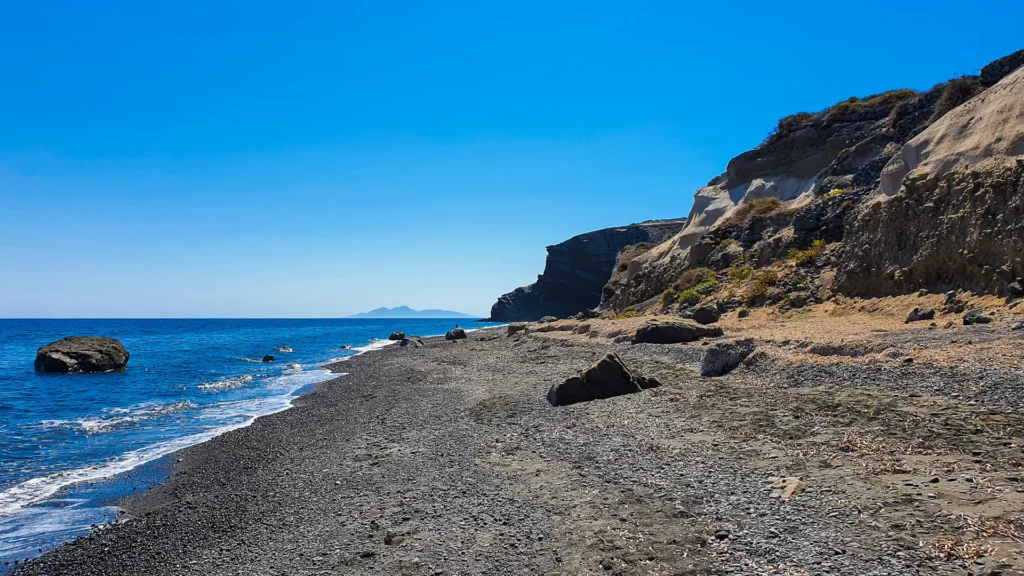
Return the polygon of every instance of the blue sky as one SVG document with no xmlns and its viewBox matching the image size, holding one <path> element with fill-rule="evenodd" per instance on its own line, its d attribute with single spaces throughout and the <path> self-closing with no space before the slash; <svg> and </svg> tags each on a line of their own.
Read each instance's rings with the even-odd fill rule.
<svg viewBox="0 0 1024 576">
<path fill-rule="evenodd" d="M 724 170 L 729 158 L 758 144 L 781 116 L 893 88 L 924 89 L 1024 47 L 1022 2 L 836 3 L 800 2 L 537 2 L 497 3 L 249 2 L 6 2 L 0 11 L 0 317 L 334 317 L 382 306 L 447 308 L 485 315 L 498 294 L 534 280 L 543 267 L 544 247 L 587 230 L 688 213 L 694 190 Z"/>
</svg>

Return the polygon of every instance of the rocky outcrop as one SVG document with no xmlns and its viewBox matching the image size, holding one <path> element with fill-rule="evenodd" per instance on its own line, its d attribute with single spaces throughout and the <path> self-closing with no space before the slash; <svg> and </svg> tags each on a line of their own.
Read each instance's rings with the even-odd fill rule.
<svg viewBox="0 0 1024 576">
<path fill-rule="evenodd" d="M 723 375 L 730 372 L 749 356 L 756 346 L 755 342 L 749 338 L 724 342 L 718 342 L 706 348 L 702 358 L 700 370 L 702 376 L 710 377 Z"/>
<path fill-rule="evenodd" d="M 624 395 L 659 386 L 656 380 L 633 374 L 624 364 L 617 354 L 609 353 L 597 363 L 560 384 L 551 387 L 546 396 L 552 406 L 560 406 Z"/>
<path fill-rule="evenodd" d="M 466 339 L 467 335 L 465 331 L 461 328 L 457 328 L 447 332 L 445 335 L 445 339 L 450 341 L 457 340 Z"/>
<path fill-rule="evenodd" d="M 626 246 L 644 243 L 658 243 L 678 232 L 684 225 L 684 220 L 662 220 L 600 230 L 579 235 L 559 244 L 547 247 L 548 254 L 543 273 L 539 275 L 536 283 L 516 289 L 500 297 L 491 309 L 490 321 L 534 321 L 550 315 L 560 318 L 570 317 L 586 309 L 600 305 L 602 289 L 611 276 L 618 255 Z"/>
<path fill-rule="evenodd" d="M 272 355 L 264 355 L 262 359 L 263 364 L 264 363 L 272 363 L 275 361 L 275 357 Z"/>
<path fill-rule="evenodd" d="M 827 258 L 832 265 L 847 257 L 849 268 L 840 275 L 840 289 L 861 293 L 872 285 L 872 279 L 888 275 L 890 279 L 875 287 L 886 294 L 914 284 L 901 274 L 906 256 L 887 258 L 880 254 L 886 251 L 907 252 L 907 237 L 922 231 L 898 222 L 905 214 L 915 221 L 927 219 L 937 231 L 943 222 L 957 228 L 957 220 L 935 212 L 935 205 L 923 196 L 885 208 L 869 208 L 881 190 L 886 198 L 897 194 L 915 167 L 925 167 L 931 176 L 911 182 L 912 186 L 933 188 L 940 177 L 958 163 L 975 167 L 983 159 L 1011 155 L 1023 140 L 1019 124 L 1000 124 L 1000 118 L 1014 118 L 1023 100 L 1018 93 L 1015 102 L 1001 95 L 1019 74 L 1024 55 L 1024 50 L 987 65 L 979 76 L 962 76 L 923 92 L 896 90 L 863 98 L 853 98 L 816 113 L 801 113 L 782 119 L 773 133 L 759 146 L 730 160 L 726 171 L 697 192 L 685 227 L 675 237 L 618 263 L 617 272 L 603 291 L 602 307 L 621 311 L 628 307 L 651 308 L 684 271 L 701 266 L 720 271 L 741 257 L 756 267 L 783 259 L 793 250 L 806 250 L 815 242 L 842 243 L 854 251 L 838 251 Z M 929 237 L 930 242 L 957 244 L 967 235 L 983 237 L 990 228 L 985 218 L 976 218 L 947 240 Z M 999 100 L 1002 112 L 977 125 L 955 120 L 966 115 L 981 119 L 969 110 Z M 986 184 L 1002 190 L 1015 184 L 1011 174 L 1001 173 Z M 949 206 L 951 210 L 964 210 L 969 221 L 978 204 L 962 203 Z M 1013 259 L 983 263 L 977 271 L 1012 265 Z M 865 241 L 849 242 L 850 221 Z M 956 150 L 942 158 L 930 152 L 935 146 Z M 1009 245 L 1000 251 L 1000 259 L 1019 250 Z M 1014 241 L 1005 234 L 997 237 L 1012 245 Z M 967 254 L 978 255 L 968 240 Z M 958 259 L 950 257 L 948 265 L 959 267 Z M 872 262 L 886 263 L 872 272 Z"/>
<path fill-rule="evenodd" d="M 668 344 L 692 342 L 705 337 L 717 337 L 723 335 L 723 330 L 719 327 L 709 327 L 686 321 L 649 321 L 638 329 L 632 340 L 634 344 L 644 343 L 661 344 Z"/>
<path fill-rule="evenodd" d="M 851 216 L 836 276 L 836 289 L 850 294 L 868 296 L 905 293 L 924 288 L 933 289 L 963 288 L 978 292 L 1009 294 L 1011 284 L 1024 275 L 1024 88 L 1024 69 L 1019 69 L 983 93 L 949 113 L 905 145 L 884 169 L 881 184 L 870 199 Z"/>
<path fill-rule="evenodd" d="M 404 340 L 406 337 L 405 333 L 400 331 L 392 332 L 388 339 L 392 341 L 397 341 Z"/>
<path fill-rule="evenodd" d="M 51 343 L 38 349 L 34 365 L 36 371 L 50 373 L 80 373 L 107 372 L 124 369 L 131 356 L 118 339 L 103 337 L 94 337 L 72 336 Z"/>
</svg>

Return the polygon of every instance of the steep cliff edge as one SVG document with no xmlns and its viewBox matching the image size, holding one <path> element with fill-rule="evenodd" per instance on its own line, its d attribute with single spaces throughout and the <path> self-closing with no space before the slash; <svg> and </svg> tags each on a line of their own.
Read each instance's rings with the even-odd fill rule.
<svg viewBox="0 0 1024 576">
<path fill-rule="evenodd" d="M 873 206 L 899 194 L 904 178 L 913 168 L 926 163 L 935 167 L 921 183 L 935 187 L 939 175 L 957 165 L 991 157 L 1012 158 L 1020 137 L 1019 126 L 1010 121 L 1024 96 L 1012 87 L 1024 61 L 1023 50 L 987 65 L 978 76 L 962 76 L 923 92 L 896 90 L 863 98 L 853 98 L 816 113 L 801 113 L 782 119 L 773 133 L 759 146 L 732 159 L 725 172 L 697 191 L 685 228 L 665 242 L 618 264 L 618 272 L 603 291 L 602 307 L 614 309 L 687 308 L 674 299 L 689 286 L 679 282 L 686 271 L 698 268 L 719 272 L 719 284 L 730 278 L 738 291 L 750 273 L 727 270 L 739 266 L 754 273 L 762 267 L 800 260 L 800 276 L 812 276 L 801 285 L 823 294 L 837 288 L 851 293 L 894 292 L 924 285 L 967 285 L 966 273 L 930 273 L 910 278 L 904 270 L 898 281 L 877 284 L 877 276 L 896 277 L 916 256 L 906 256 L 907 240 L 895 237 L 933 230 L 949 236 L 951 242 L 967 242 L 958 226 L 970 219 L 968 211 L 979 207 L 960 202 L 949 206 L 947 212 L 932 211 L 929 222 L 944 222 L 945 227 L 926 225 L 906 212 L 926 209 L 934 189 L 922 196 L 903 195 L 888 208 Z M 1013 163 L 990 168 L 994 204 L 1012 202 L 1015 169 Z M 1002 254 L 985 260 L 978 270 L 1006 265 L 1009 252 L 1021 253 L 1010 241 Z M 849 225 L 855 228 L 858 246 L 867 246 L 854 251 L 847 240 Z M 978 219 L 976 238 L 986 238 L 992 228 Z M 1002 101 L 970 115 L 963 111 L 978 108 L 977 102 Z M 935 155 L 938 148 L 956 149 L 957 153 Z M 980 263 L 969 242 L 963 246 Z M 993 282 L 973 282 L 994 289 Z M 818 281 L 828 267 L 827 282 Z M 884 241 L 879 235 L 889 234 L 893 241 Z M 837 283 L 829 278 L 838 269 Z M 740 301 L 726 293 L 725 300 Z"/>
<path fill-rule="evenodd" d="M 567 317 L 586 309 L 595 308 L 600 302 L 602 289 L 611 275 L 619 253 L 628 246 L 646 243 L 658 243 L 678 232 L 685 223 L 685 219 L 652 221 L 620 227 L 604 229 L 579 235 L 547 248 L 548 255 L 543 273 L 539 275 L 536 283 L 516 289 L 501 296 L 491 309 L 491 321 L 534 321 L 546 316 Z"/>
</svg>

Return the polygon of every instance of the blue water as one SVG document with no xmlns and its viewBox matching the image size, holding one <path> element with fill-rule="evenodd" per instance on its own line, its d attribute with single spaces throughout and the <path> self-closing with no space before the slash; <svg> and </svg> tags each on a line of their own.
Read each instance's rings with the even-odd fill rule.
<svg viewBox="0 0 1024 576">
<path fill-rule="evenodd" d="M 453 327 L 455 320 L 372 320 L 366 319 L 268 320 L 0 320 L 0 572 L 5 562 L 32 556 L 44 549 L 89 531 L 90 525 L 110 522 L 118 513 L 111 501 L 124 493 L 109 486 L 128 471 L 179 449 L 249 423 L 256 417 L 286 409 L 298 393 L 333 376 L 320 366 L 385 344 L 389 333 L 399 330 L 424 336 L 442 334 Z M 67 375 L 38 374 L 32 369 L 37 348 L 68 335 L 99 335 L 119 338 L 131 355 L 127 370 L 112 373 Z M 149 469 L 142 484 L 150 485 L 160 474 Z M 268 365 L 259 361 L 266 353 L 275 356 L 276 362 Z M 476 328 L 491 325 L 462 320 L 463 327 Z M 276 351 L 279 346 L 291 346 L 292 353 Z"/>
</svg>

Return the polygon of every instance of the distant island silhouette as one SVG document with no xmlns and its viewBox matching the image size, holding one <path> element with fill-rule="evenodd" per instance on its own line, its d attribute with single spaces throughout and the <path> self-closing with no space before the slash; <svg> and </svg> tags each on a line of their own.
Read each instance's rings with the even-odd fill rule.
<svg viewBox="0 0 1024 576">
<path fill-rule="evenodd" d="M 346 318 L 458 318 L 465 318 L 470 319 L 478 317 L 472 315 L 454 311 L 436 309 L 416 310 L 412 309 L 407 306 L 399 306 L 394 308 L 389 308 L 383 307 L 349 316 Z"/>
</svg>

